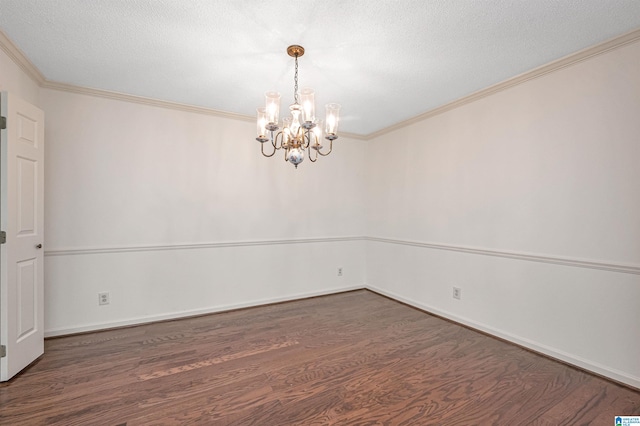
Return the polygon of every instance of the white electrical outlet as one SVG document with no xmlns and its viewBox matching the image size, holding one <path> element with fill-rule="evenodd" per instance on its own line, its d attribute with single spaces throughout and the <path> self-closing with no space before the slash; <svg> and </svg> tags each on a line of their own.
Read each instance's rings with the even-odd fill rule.
<svg viewBox="0 0 640 426">
<path fill-rule="evenodd" d="M 343 277 L 343 269 L 342 267 L 338 267 L 337 270 L 337 276 L 341 277 L 342 275 Z"/>
<path fill-rule="evenodd" d="M 453 287 L 453 298 L 456 299 L 460 300 L 461 298 L 461 289 L 457 287 Z"/>
<path fill-rule="evenodd" d="M 108 305 L 110 302 L 110 297 L 109 292 L 100 292 L 102 293 L 98 293 L 98 301 L 99 305 Z"/>
</svg>

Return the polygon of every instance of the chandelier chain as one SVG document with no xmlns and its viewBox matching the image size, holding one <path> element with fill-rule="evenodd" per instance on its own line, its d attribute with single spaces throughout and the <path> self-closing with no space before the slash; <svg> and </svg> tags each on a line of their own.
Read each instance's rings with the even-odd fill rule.
<svg viewBox="0 0 640 426">
<path fill-rule="evenodd" d="M 294 103 L 296 104 L 300 103 L 298 101 L 298 56 L 296 53 L 295 58 L 295 64 L 294 85 Z"/>
</svg>

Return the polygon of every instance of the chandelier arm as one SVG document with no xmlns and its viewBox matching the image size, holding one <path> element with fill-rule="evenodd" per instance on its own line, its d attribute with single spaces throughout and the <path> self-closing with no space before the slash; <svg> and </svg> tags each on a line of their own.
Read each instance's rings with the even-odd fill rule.
<svg viewBox="0 0 640 426">
<path fill-rule="evenodd" d="M 302 148 L 307 148 L 311 146 L 311 132 L 309 132 L 308 130 L 302 132 Z"/>
<path fill-rule="evenodd" d="M 323 153 L 319 150 L 316 151 L 322 156 L 327 156 L 332 152 L 332 148 L 333 140 L 330 140 L 330 148 L 328 152 L 324 153 Z"/>
<path fill-rule="evenodd" d="M 272 157 L 275 153 L 277 150 L 274 145 L 274 149 L 272 153 L 270 154 L 266 154 L 264 150 L 264 147 L 265 143 L 262 143 L 261 146 L 261 151 L 263 156 L 268 157 Z M 273 141 L 272 144 L 273 146 Z"/>
<path fill-rule="evenodd" d="M 313 151 L 316 151 L 315 155 L 315 159 L 312 155 L 312 151 L 311 144 L 309 144 L 308 151 L 308 156 L 310 161 L 312 162 L 316 162 L 318 158 L 317 150 L 314 149 Z"/>
<path fill-rule="evenodd" d="M 283 148 L 282 147 L 282 142 L 284 137 L 282 131 L 281 131 L 277 133 L 275 139 L 272 138 L 272 144 L 275 150 Z M 273 131 L 272 134 L 273 136 Z M 279 141 L 279 145 L 278 143 Z"/>
</svg>

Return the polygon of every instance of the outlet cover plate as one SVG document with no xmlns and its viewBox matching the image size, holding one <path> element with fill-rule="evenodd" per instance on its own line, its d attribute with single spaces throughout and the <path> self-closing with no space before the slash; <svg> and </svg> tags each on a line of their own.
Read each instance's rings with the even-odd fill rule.
<svg viewBox="0 0 640 426">
<path fill-rule="evenodd" d="M 461 289 L 457 287 L 453 287 L 453 298 L 456 299 L 460 300 L 461 298 Z"/>
</svg>

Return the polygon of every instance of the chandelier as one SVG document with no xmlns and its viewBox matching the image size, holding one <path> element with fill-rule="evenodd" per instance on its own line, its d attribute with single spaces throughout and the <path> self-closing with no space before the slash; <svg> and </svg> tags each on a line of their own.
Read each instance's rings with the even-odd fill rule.
<svg viewBox="0 0 640 426">
<path fill-rule="evenodd" d="M 292 45 L 287 48 L 288 55 L 295 58 L 294 89 L 294 102 L 289 108 L 291 116 L 283 118 L 281 125 L 282 129 L 276 133 L 280 128 L 279 118 L 280 100 L 280 93 L 273 91 L 266 92 L 266 106 L 257 109 L 257 135 L 256 140 L 261 143 L 261 152 L 266 157 L 271 157 L 279 150 L 283 150 L 285 160 L 297 167 L 305 159 L 305 152 L 311 162 L 316 162 L 319 156 L 326 156 L 331 153 L 333 141 L 338 138 L 337 131 L 338 127 L 340 104 L 330 103 L 325 106 L 325 121 L 318 120 L 315 115 L 314 89 L 304 88 L 298 93 L 298 58 L 302 56 L 305 51 L 303 47 L 298 45 Z M 329 141 L 328 151 L 323 151 L 322 139 L 323 127 L 325 132 L 324 139 Z M 265 152 L 265 145 L 271 145 L 270 153 Z"/>
</svg>

